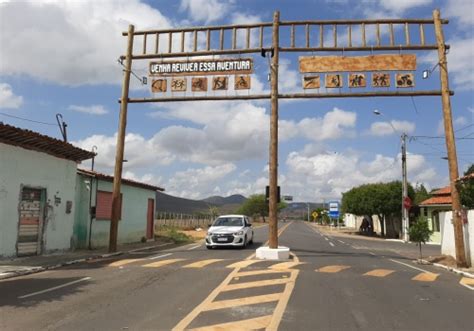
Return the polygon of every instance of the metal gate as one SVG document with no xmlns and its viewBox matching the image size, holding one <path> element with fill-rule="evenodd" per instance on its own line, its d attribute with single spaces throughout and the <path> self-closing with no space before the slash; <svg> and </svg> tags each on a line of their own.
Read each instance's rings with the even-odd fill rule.
<svg viewBox="0 0 474 331">
<path fill-rule="evenodd" d="M 23 187 L 21 194 L 21 199 L 19 207 L 19 221 L 17 247 L 17 256 L 37 255 L 41 253 L 41 237 L 44 214 L 44 204 L 45 190 L 33 188 Z"/>
</svg>

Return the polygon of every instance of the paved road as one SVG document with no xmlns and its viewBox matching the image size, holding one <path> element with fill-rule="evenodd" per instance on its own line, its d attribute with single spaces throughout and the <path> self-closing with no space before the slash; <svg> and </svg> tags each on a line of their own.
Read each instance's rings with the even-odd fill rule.
<svg viewBox="0 0 474 331">
<path fill-rule="evenodd" d="M 289 246 L 294 255 L 290 262 L 258 261 L 252 258 L 256 248 L 266 241 L 268 228 L 255 229 L 256 238 L 253 246 L 243 250 L 233 249 L 207 250 L 203 245 L 193 244 L 170 250 L 131 254 L 104 260 L 99 260 L 0 282 L 0 330 L 164 330 L 195 329 L 200 330 L 264 329 L 295 330 L 473 330 L 474 290 L 459 284 L 461 277 L 432 267 L 414 265 L 412 260 L 396 253 L 399 246 L 402 251 L 407 247 L 399 243 L 390 243 L 387 250 L 368 240 L 326 236 L 304 222 L 280 224 L 280 244 Z"/>
</svg>

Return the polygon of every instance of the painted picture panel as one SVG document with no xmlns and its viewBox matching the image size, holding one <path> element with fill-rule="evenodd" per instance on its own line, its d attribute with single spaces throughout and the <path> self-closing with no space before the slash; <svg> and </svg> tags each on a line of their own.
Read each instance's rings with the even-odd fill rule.
<svg viewBox="0 0 474 331">
<path fill-rule="evenodd" d="M 215 90 L 227 90 L 228 88 L 228 77 L 226 76 L 218 76 L 213 78 L 212 89 Z"/>
<path fill-rule="evenodd" d="M 373 73 L 372 76 L 372 87 L 390 87 L 390 73 Z"/>
<path fill-rule="evenodd" d="M 415 85 L 414 78 L 414 74 L 412 73 L 397 73 L 396 76 L 396 87 L 399 88 L 405 88 L 414 87 Z"/>
<path fill-rule="evenodd" d="M 165 79 L 155 79 L 157 80 L 152 80 L 152 83 L 151 88 L 153 93 L 167 92 L 167 80 Z"/>
<path fill-rule="evenodd" d="M 207 77 L 200 77 L 196 78 L 192 78 L 192 91 L 195 92 L 206 92 L 208 89 L 208 84 Z"/>
<path fill-rule="evenodd" d="M 342 75 L 340 74 L 326 74 L 325 79 L 325 87 L 328 88 L 339 88 L 343 87 Z"/>
<path fill-rule="evenodd" d="M 304 76 L 303 79 L 303 88 L 306 89 L 316 89 L 320 88 L 320 76 L 318 75 L 314 75 L 312 76 Z"/>
<path fill-rule="evenodd" d="M 251 79 L 249 75 L 236 75 L 234 79 L 234 86 L 235 90 L 241 90 L 250 89 L 251 85 Z"/>
<path fill-rule="evenodd" d="M 359 88 L 366 87 L 366 75 L 362 73 L 350 73 L 348 79 L 348 86 L 351 88 Z"/>
<path fill-rule="evenodd" d="M 187 79 L 185 78 L 172 78 L 171 83 L 171 91 L 176 92 L 181 92 L 186 91 Z"/>
</svg>

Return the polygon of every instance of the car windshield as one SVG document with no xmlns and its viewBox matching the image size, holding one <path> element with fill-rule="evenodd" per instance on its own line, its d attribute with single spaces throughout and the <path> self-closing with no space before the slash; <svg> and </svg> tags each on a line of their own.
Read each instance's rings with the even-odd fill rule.
<svg viewBox="0 0 474 331">
<path fill-rule="evenodd" d="M 220 217 L 214 222 L 213 226 L 243 226 L 243 219 L 238 217 Z"/>
</svg>

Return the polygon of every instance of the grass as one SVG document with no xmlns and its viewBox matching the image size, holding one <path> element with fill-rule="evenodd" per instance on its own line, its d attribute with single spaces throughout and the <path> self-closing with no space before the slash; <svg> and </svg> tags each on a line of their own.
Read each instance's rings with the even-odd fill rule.
<svg viewBox="0 0 474 331">
<path fill-rule="evenodd" d="M 168 226 L 160 226 L 159 228 L 155 230 L 155 236 L 165 238 L 178 244 L 191 242 L 195 241 L 191 237 L 180 231 L 177 228 Z"/>
</svg>

